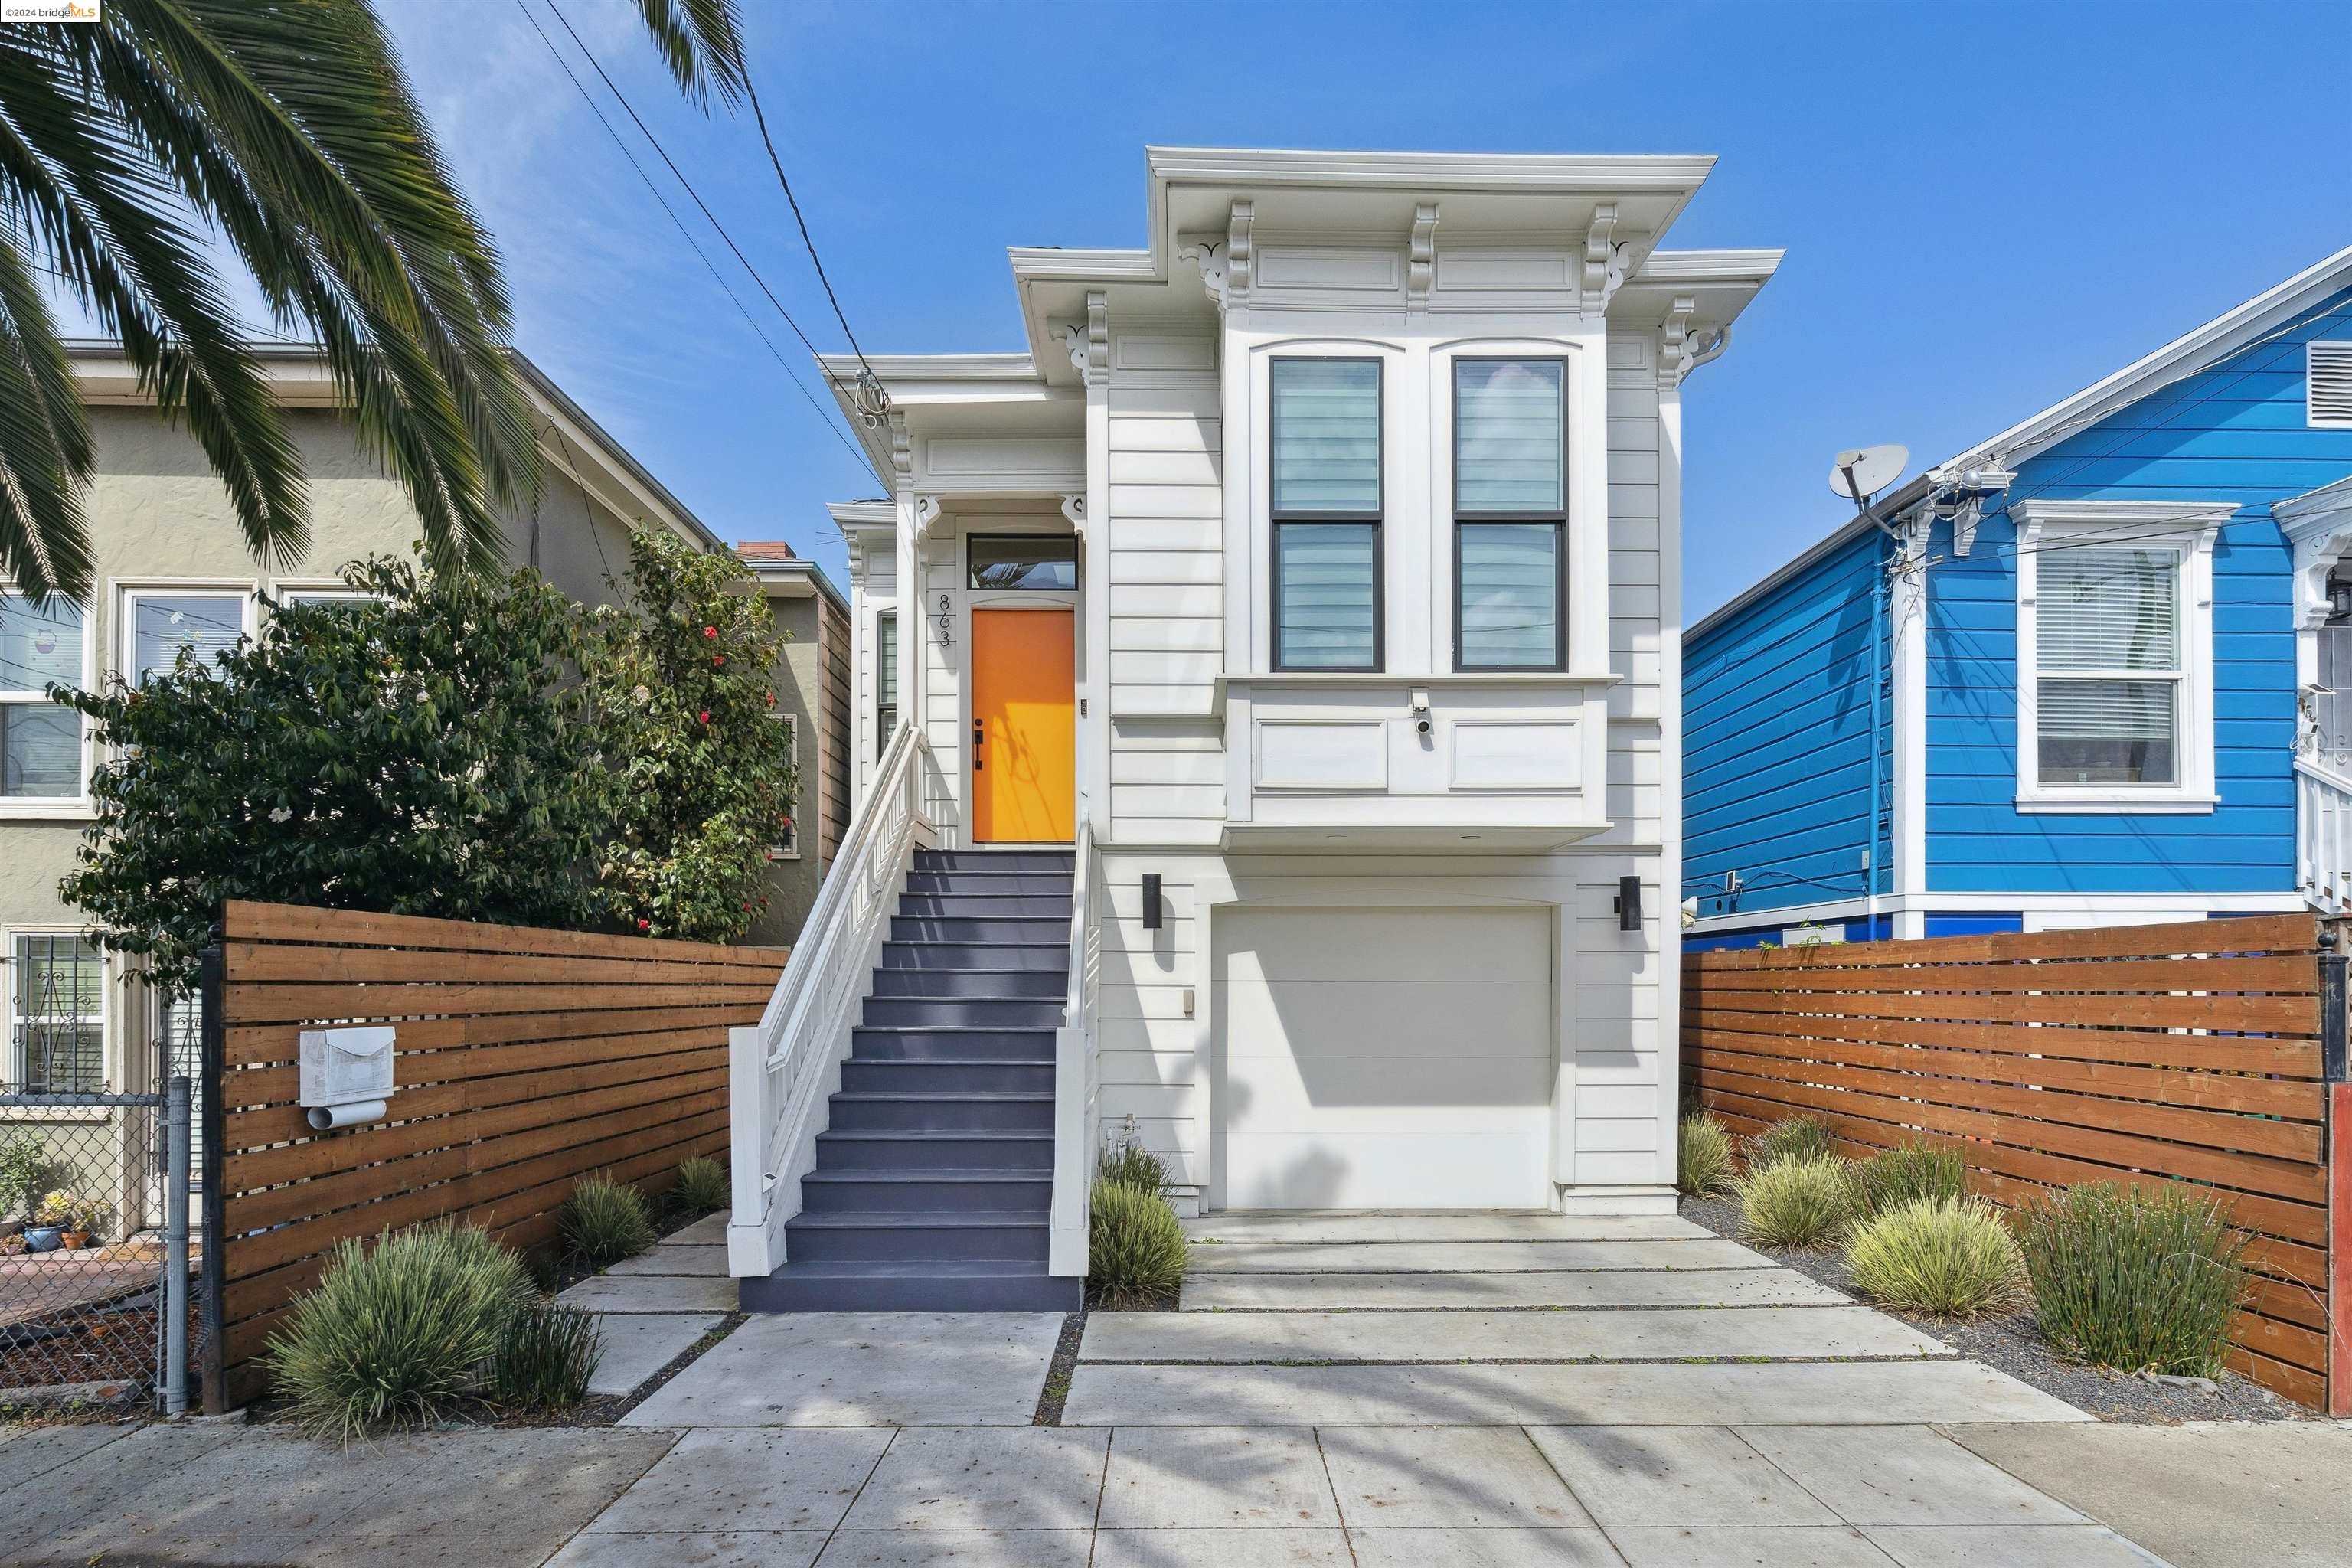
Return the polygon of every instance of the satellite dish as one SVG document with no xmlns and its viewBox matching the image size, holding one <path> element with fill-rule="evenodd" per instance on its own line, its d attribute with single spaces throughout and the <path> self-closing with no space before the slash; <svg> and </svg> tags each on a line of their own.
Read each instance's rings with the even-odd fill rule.
<svg viewBox="0 0 2352 1568">
<path fill-rule="evenodd" d="M 1898 477 L 1907 463 L 1908 450 L 1904 446 L 1892 444 L 1842 451 L 1835 456 L 1830 483 L 1832 492 L 1859 503 L 1880 491 Z"/>
</svg>

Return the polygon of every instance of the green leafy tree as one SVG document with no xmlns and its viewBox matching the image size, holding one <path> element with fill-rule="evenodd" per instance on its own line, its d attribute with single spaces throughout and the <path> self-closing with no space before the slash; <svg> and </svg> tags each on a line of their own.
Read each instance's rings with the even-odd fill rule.
<svg viewBox="0 0 2352 1568">
<path fill-rule="evenodd" d="M 787 728 L 777 714 L 772 684 L 780 643 L 768 605 L 740 563 L 730 555 L 697 552 L 666 531 L 640 527 L 631 541 L 630 609 L 597 611 L 586 664 L 619 794 L 600 872 L 609 908 L 628 930 L 717 942 L 740 937 L 762 906 L 768 850 L 789 828 L 796 782 Z"/>
<path fill-rule="evenodd" d="M 107 946 L 150 956 L 166 984 L 187 984 L 225 900 L 243 899 L 510 923 L 578 927 L 600 923 L 594 869 L 614 795 L 595 712 L 577 678 L 588 633 L 581 607 L 534 574 L 421 574 L 404 562 L 377 558 L 345 569 L 345 581 L 375 599 L 276 605 L 265 630 L 213 663 L 188 657 L 135 690 L 115 677 L 100 691 L 51 693 L 94 721 L 103 758 L 91 781 L 98 813 L 60 891 L 100 923 Z"/>
<path fill-rule="evenodd" d="M 403 481 L 420 515 L 430 560 L 445 572 L 499 560 L 499 503 L 528 496 L 537 486 L 536 448 L 523 397 L 505 350 L 511 313 L 495 248 L 456 185 L 369 0 L 107 0 L 98 24 L 0 26 L 0 574 L 31 595 L 87 595 L 92 560 L 80 500 L 94 470 L 94 445 L 46 289 L 51 280 L 123 347 L 147 395 L 190 429 L 220 476 L 256 554 L 280 563 L 301 553 L 310 531 L 299 457 L 207 252 L 216 237 L 252 275 L 279 329 L 315 336 L 350 406 L 360 437 Z M 736 0 L 635 0 L 666 66 L 692 100 L 747 91 Z"/>
</svg>

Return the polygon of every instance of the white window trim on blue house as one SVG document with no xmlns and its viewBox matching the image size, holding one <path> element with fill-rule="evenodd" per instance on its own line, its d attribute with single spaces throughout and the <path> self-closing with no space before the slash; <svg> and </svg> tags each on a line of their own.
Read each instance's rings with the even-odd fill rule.
<svg viewBox="0 0 2352 1568">
<path fill-rule="evenodd" d="M 2013 501 L 2008 510 L 2017 527 L 2017 810 L 2022 814 L 2210 814 L 2218 801 L 2214 781 L 2214 709 L 2212 663 L 2212 550 L 2221 527 L 2238 510 L 2234 502 L 2063 500 L 2029 499 Z M 2103 540 L 2147 550 L 2169 549 L 2176 554 L 2181 668 L 2176 712 L 2178 768 L 2175 783 L 2159 785 L 2044 784 L 2039 777 L 2038 555 L 2044 544 L 2085 544 Z"/>
</svg>

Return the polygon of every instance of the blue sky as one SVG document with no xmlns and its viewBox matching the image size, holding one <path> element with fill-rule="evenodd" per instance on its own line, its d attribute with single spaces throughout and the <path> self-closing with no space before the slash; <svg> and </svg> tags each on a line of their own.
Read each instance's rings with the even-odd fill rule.
<svg viewBox="0 0 2352 1568">
<path fill-rule="evenodd" d="M 1139 246 L 1145 142 L 1501 151 L 1715 153 L 1722 160 L 1668 243 L 1787 247 L 1782 272 L 1745 315 L 1730 352 L 1686 388 L 1685 608 L 1695 618 L 1839 522 L 1848 510 L 1825 489 L 1830 454 L 1843 446 L 1900 441 L 1928 463 L 1995 432 L 2352 241 L 2343 69 L 2352 52 L 2352 5 L 1473 4 L 958 3 L 746 3 L 753 68 L 783 158 L 852 324 L 869 353 L 1021 349 L 1007 245 Z M 507 256 L 521 345 L 725 538 L 786 538 L 843 582 L 843 551 L 822 504 L 876 490 L 664 216 L 510 0 L 382 0 L 450 159 Z M 828 351 L 843 346 L 747 118 L 701 117 L 668 88 L 625 0 L 557 0 L 802 325 Z M 697 234 L 807 386 L 807 356 L 706 229 Z M 690 223 L 692 210 L 609 101 L 604 107 Z M 568 50 L 541 0 L 527 3 Z"/>
</svg>

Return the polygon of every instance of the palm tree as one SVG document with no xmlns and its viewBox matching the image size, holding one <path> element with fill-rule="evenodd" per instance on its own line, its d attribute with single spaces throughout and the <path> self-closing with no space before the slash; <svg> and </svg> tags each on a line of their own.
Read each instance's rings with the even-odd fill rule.
<svg viewBox="0 0 2352 1568">
<path fill-rule="evenodd" d="M 502 552 L 496 507 L 536 492 L 536 447 L 523 397 L 504 351 L 511 316 L 495 247 L 453 181 L 369 0 L 108 0 L 100 24 L 0 26 L 0 576 L 31 597 L 87 595 L 92 563 L 80 500 L 93 470 L 92 438 L 46 289 L 54 284 L 117 339 L 160 409 L 185 424 L 222 479 L 252 550 L 275 563 L 299 556 L 310 533 L 300 462 L 208 256 L 209 229 L 245 264 L 282 329 L 304 329 L 320 342 L 364 443 L 401 479 L 420 514 L 428 557 L 442 568 L 486 566 Z M 737 0 L 635 0 L 679 89 L 700 104 L 713 89 L 731 103 L 745 85 Z"/>
</svg>

